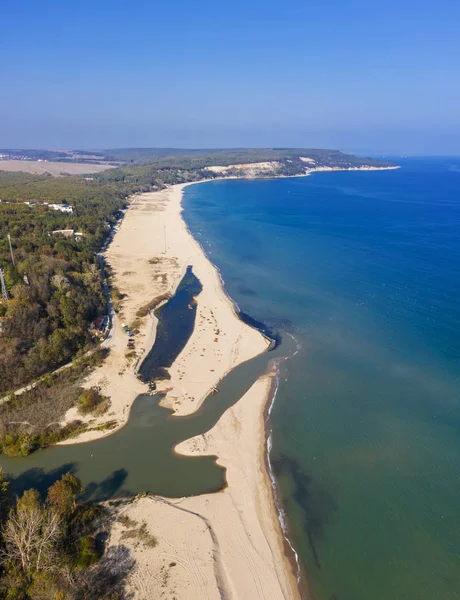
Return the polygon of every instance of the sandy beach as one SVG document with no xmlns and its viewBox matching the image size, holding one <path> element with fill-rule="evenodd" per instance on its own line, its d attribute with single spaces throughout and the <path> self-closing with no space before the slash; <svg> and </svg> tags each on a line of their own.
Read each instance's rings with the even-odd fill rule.
<svg viewBox="0 0 460 600">
<path fill-rule="evenodd" d="M 127 591 L 139 600 L 162 598 L 188 600 L 205 599 L 292 600 L 299 598 L 295 575 L 291 565 L 284 552 L 284 543 L 275 509 L 271 485 L 265 467 L 265 453 L 264 410 L 271 382 L 270 374 L 258 380 L 236 405 L 226 411 L 214 428 L 202 436 L 184 442 L 175 450 L 188 455 L 218 454 L 218 464 L 226 467 L 228 487 L 219 493 L 172 500 L 149 496 L 139 498 L 124 507 L 120 513 L 138 524 L 147 523 L 149 533 L 156 535 L 158 545 L 154 548 L 147 548 L 135 540 L 122 539 L 125 527 L 116 521 L 108 546 L 125 546 L 137 563 L 127 579 Z"/>
<path fill-rule="evenodd" d="M 111 402 L 110 411 L 98 418 L 86 417 L 90 429 L 80 436 L 62 443 L 76 443 L 89 441 L 112 433 L 126 423 L 132 403 L 139 394 L 148 392 L 148 386 L 140 382 L 136 375 L 137 368 L 154 343 L 157 321 L 152 312 L 143 318 L 136 317 L 138 310 L 153 300 L 166 294 L 173 295 L 189 264 L 202 284 L 203 290 L 197 297 L 197 312 L 194 331 L 185 347 L 169 370 L 170 378 L 158 384 L 157 390 L 166 392 L 162 404 L 171 408 L 179 415 L 194 413 L 226 373 L 239 364 L 265 351 L 270 343 L 259 332 L 242 322 L 236 315 L 232 302 L 224 292 L 217 269 L 209 262 L 200 246 L 188 231 L 181 215 L 182 184 L 164 190 L 135 197 L 105 254 L 106 261 L 113 270 L 113 284 L 124 296 L 119 314 L 115 315 L 111 336 L 102 344 L 110 349 L 109 357 L 102 366 L 94 371 L 84 384 L 88 387 L 98 386 Z M 136 338 L 136 356 L 127 355 L 127 336 L 122 327 L 123 322 L 140 330 Z M 66 414 L 66 422 L 78 418 L 84 420 L 74 407 Z M 101 426 L 108 422 L 117 424 L 109 431 L 100 430 Z"/>
<path fill-rule="evenodd" d="M 176 451 L 188 455 L 217 455 L 219 464 L 227 468 L 227 487 L 219 493 L 172 500 L 150 496 L 137 499 L 123 508 L 122 513 L 134 522 L 143 523 L 159 542 L 155 548 L 147 548 L 134 539 L 123 537 L 124 526 L 116 521 L 112 529 L 110 546 L 124 546 L 135 560 L 135 566 L 127 580 L 128 587 L 136 599 L 175 598 L 241 598 L 280 599 L 297 597 L 296 579 L 284 550 L 283 539 L 274 503 L 271 483 L 265 468 L 266 441 L 264 412 L 271 386 L 271 375 L 264 375 L 232 408 L 228 409 L 210 432 L 180 444 Z M 111 401 L 110 411 L 97 419 L 90 419 L 89 430 L 69 443 L 84 442 L 112 433 L 127 421 L 131 406 L 138 394 L 148 392 L 148 387 L 137 378 L 136 371 L 143 357 L 155 341 L 156 319 L 150 314 L 140 319 L 136 313 L 155 298 L 174 293 L 187 267 L 191 265 L 204 288 L 198 296 L 195 328 L 187 344 L 169 370 L 171 378 L 159 383 L 158 389 L 165 393 L 163 404 L 173 409 L 178 416 L 194 412 L 227 372 L 239 364 L 267 350 L 269 342 L 256 330 L 248 326 L 237 317 L 232 302 L 224 292 L 217 269 L 209 262 L 200 246 L 188 231 L 181 215 L 182 184 L 159 192 L 143 194 L 135 197 L 105 254 L 106 261 L 113 270 L 113 284 L 124 296 L 120 313 L 115 316 L 112 334 L 104 343 L 111 349 L 108 358 L 87 380 L 85 386 L 98 386 Z M 134 324 L 140 330 L 136 338 L 136 358 L 126 357 L 127 338 L 121 323 Z M 117 426 L 110 431 L 102 431 L 96 428 L 113 420 Z M 77 416 L 74 409 L 67 414 L 67 421 Z"/>
</svg>

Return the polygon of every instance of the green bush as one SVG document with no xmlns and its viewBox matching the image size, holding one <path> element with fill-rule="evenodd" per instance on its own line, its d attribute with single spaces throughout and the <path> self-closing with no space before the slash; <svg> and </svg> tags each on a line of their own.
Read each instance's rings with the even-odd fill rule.
<svg viewBox="0 0 460 600">
<path fill-rule="evenodd" d="M 90 413 L 100 412 L 98 410 L 104 402 L 106 404 L 106 397 L 101 394 L 96 388 L 89 388 L 91 389 L 84 390 L 80 396 L 78 402 L 78 409 L 80 413 L 84 415 Z"/>
<path fill-rule="evenodd" d="M 100 559 L 100 553 L 96 550 L 96 546 L 94 538 L 88 537 L 83 537 L 80 541 L 80 550 L 77 558 L 76 565 L 79 568 L 86 568 L 95 563 Z"/>
</svg>

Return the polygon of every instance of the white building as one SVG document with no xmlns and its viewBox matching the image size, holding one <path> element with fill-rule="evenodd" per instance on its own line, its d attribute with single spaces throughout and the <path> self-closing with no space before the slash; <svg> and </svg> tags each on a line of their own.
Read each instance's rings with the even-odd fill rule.
<svg viewBox="0 0 460 600">
<path fill-rule="evenodd" d="M 59 211 L 69 213 L 73 213 L 73 207 L 63 204 L 48 204 L 48 208 Z"/>
</svg>

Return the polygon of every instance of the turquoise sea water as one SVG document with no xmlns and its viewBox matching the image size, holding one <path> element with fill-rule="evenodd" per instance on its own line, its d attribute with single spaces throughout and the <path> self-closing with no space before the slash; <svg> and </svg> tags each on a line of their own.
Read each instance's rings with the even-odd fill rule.
<svg viewBox="0 0 460 600">
<path fill-rule="evenodd" d="M 286 342 L 292 334 L 302 350 L 282 367 L 280 386 L 271 418 L 273 433 L 272 459 L 292 540 L 312 594 L 320 600 L 448 600 L 460 597 L 460 200 L 460 159 L 405 159 L 397 171 L 323 173 L 296 179 L 247 181 L 220 181 L 185 188 L 184 215 L 189 226 L 222 273 L 228 291 L 243 311 L 278 331 Z"/>
</svg>

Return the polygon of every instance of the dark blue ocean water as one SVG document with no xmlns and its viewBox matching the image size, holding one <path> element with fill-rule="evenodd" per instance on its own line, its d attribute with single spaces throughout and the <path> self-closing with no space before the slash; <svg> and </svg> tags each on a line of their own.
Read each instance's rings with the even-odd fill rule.
<svg viewBox="0 0 460 600">
<path fill-rule="evenodd" d="M 274 465 L 291 536 L 312 594 L 320 600 L 448 600 L 460 597 L 460 159 L 401 159 L 398 171 L 318 173 L 306 178 L 250 181 L 220 181 L 188 187 L 185 194 L 185 219 L 223 275 L 227 289 L 243 311 L 279 331 L 285 340 L 290 333 L 299 343 L 302 351 L 282 368 L 281 383 L 272 415 Z"/>
</svg>

